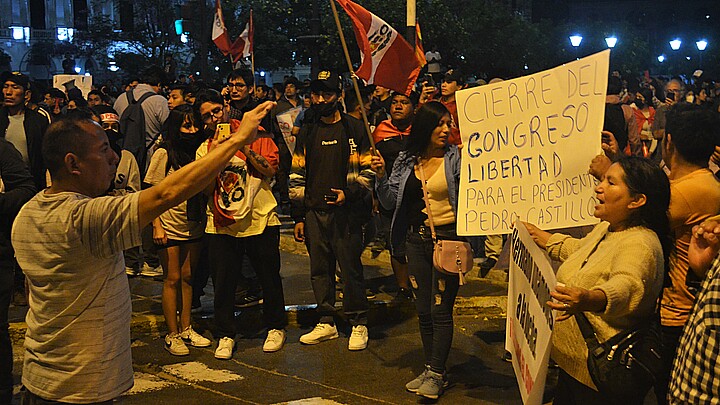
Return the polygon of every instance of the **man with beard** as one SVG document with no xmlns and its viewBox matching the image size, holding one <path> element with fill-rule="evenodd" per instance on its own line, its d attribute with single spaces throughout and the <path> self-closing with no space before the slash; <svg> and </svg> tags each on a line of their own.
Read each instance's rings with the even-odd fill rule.
<svg viewBox="0 0 720 405">
<path fill-rule="evenodd" d="M 320 320 L 313 330 L 299 338 L 302 344 L 316 344 L 339 336 L 334 322 L 335 308 L 335 277 L 336 261 L 339 265 L 344 283 L 343 310 L 353 327 L 348 346 L 349 350 L 364 350 L 368 343 L 367 319 L 368 302 L 365 294 L 363 268 L 360 257 L 364 247 L 362 240 L 362 225 L 369 219 L 370 209 L 364 198 L 369 191 L 372 173 L 369 167 L 370 157 L 367 137 L 362 122 L 339 112 L 338 100 L 342 92 L 341 78 L 335 73 L 322 70 L 310 85 L 315 121 L 302 126 L 298 135 L 293 160 L 291 188 L 304 188 L 304 192 L 292 193 L 290 195 L 305 195 L 302 201 L 295 200 L 293 210 L 295 240 L 306 243 L 311 263 L 311 280 Z"/>
<path fill-rule="evenodd" d="M 278 167 L 278 148 L 262 127 L 261 134 L 255 141 L 241 148 L 223 168 L 216 181 L 204 191 L 209 197 L 207 208 L 206 238 L 214 288 L 215 333 L 219 340 L 215 353 L 215 358 L 225 360 L 232 358 L 237 329 L 234 314 L 236 288 L 241 272 L 243 257 L 247 255 L 262 287 L 264 296 L 263 319 L 268 329 L 268 334 L 263 347 L 264 352 L 276 352 L 284 346 L 287 321 L 282 284 L 280 275 L 279 232 L 281 223 L 276 212 L 277 203 L 272 193 L 269 182 Z M 201 117 L 206 133 L 212 134 L 197 150 L 195 159 L 200 159 L 217 147 L 217 124 L 229 123 L 233 130 L 241 125 L 239 121 L 228 118 L 224 108 L 222 95 L 213 90 L 207 90 L 198 94 L 194 106 L 197 115 Z"/>
</svg>

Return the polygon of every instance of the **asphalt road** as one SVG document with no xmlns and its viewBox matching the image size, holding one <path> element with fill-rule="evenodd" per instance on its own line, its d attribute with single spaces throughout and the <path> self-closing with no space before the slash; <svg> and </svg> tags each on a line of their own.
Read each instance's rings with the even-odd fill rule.
<svg viewBox="0 0 720 405">
<path fill-rule="evenodd" d="M 238 339 L 236 352 L 231 360 L 223 361 L 214 358 L 212 348 L 192 348 L 189 356 L 175 357 L 163 349 L 161 336 L 154 334 L 136 335 L 133 344 L 133 357 L 135 373 L 135 387 L 123 397 L 123 405 L 148 404 L 309 404 L 405 404 L 430 402 L 404 390 L 404 384 L 422 371 L 423 362 L 416 318 L 398 311 L 394 318 L 388 317 L 383 324 L 370 325 L 370 341 L 368 349 L 358 352 L 347 351 L 348 327 L 341 325 L 340 338 L 313 346 L 298 343 L 299 336 L 310 329 L 310 325 L 288 328 L 288 341 L 281 351 L 269 354 L 262 352 L 263 332 L 253 332 Z M 511 365 L 501 360 L 504 339 L 503 320 L 480 320 L 470 316 L 458 316 L 456 320 L 453 347 L 447 364 L 451 386 L 438 402 L 455 404 L 482 403 L 510 404 L 521 403 Z M 239 322 L 252 324 L 260 312 L 257 308 L 239 316 Z M 15 347 L 17 374 L 21 369 L 21 347 Z"/>
</svg>

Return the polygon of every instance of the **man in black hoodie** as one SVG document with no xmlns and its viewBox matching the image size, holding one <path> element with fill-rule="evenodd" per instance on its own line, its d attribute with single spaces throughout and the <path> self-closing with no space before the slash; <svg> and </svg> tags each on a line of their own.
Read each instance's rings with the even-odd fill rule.
<svg viewBox="0 0 720 405">
<path fill-rule="evenodd" d="M 4 139 L 0 139 L 0 403 L 10 403 L 12 399 L 13 384 L 12 371 L 13 362 L 12 345 L 8 330 L 8 309 L 10 304 L 13 288 L 13 275 L 17 266 L 10 240 L 11 227 L 14 219 L 20 209 L 36 192 L 32 177 L 21 155 L 13 145 Z"/>
</svg>

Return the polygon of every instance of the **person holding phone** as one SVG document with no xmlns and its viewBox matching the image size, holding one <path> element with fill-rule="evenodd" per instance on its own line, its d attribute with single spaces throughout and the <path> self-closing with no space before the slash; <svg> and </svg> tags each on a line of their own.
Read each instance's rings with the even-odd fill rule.
<svg viewBox="0 0 720 405">
<path fill-rule="evenodd" d="M 372 177 L 370 169 L 369 141 L 361 121 L 340 112 L 338 105 L 343 90 L 340 77 L 335 72 L 321 71 L 311 83 L 312 111 L 312 121 L 303 124 L 298 134 L 291 175 L 291 196 L 297 196 L 293 203 L 294 232 L 296 241 L 306 243 L 310 259 L 311 282 L 317 303 L 317 310 L 320 320 L 313 330 L 301 336 L 300 343 L 311 345 L 339 337 L 334 321 L 336 296 L 335 283 L 336 262 L 339 264 L 344 284 L 343 295 L 343 310 L 352 327 L 347 349 L 355 351 L 366 349 L 368 342 L 367 317 L 368 305 L 364 284 L 363 267 L 360 257 L 364 247 L 362 236 L 362 225 L 369 220 L 371 209 L 368 199 Z"/>
<path fill-rule="evenodd" d="M 205 193 L 209 198 L 207 206 L 207 221 L 205 230 L 214 288 L 215 334 L 219 340 L 215 353 L 216 358 L 226 360 L 232 358 L 235 343 L 236 327 L 234 314 L 236 289 L 244 256 L 247 255 L 253 268 L 256 272 L 264 293 L 263 319 L 268 329 L 268 334 L 263 346 L 264 352 L 276 352 L 284 346 L 287 321 L 282 283 L 280 276 L 279 229 L 281 224 L 276 210 L 277 204 L 270 187 L 270 180 L 276 172 L 279 162 L 278 149 L 263 127 L 259 127 L 259 137 L 253 142 L 242 147 L 222 170 L 213 184 L 206 188 Z M 198 94 L 194 106 L 196 113 L 200 116 L 206 132 L 214 135 L 202 143 L 195 154 L 197 160 L 222 144 L 219 131 L 228 123 L 233 134 L 240 125 L 240 121 L 229 119 L 225 111 L 223 97 L 215 90 L 207 90 Z"/>
</svg>

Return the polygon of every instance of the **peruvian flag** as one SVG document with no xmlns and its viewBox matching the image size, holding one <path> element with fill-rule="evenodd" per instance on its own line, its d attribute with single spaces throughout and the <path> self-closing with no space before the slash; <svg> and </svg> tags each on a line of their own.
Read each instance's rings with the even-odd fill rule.
<svg viewBox="0 0 720 405">
<path fill-rule="evenodd" d="M 253 51 L 253 44 L 254 28 L 252 10 L 251 8 L 249 21 L 246 25 L 244 30 L 232 45 L 230 52 L 234 63 L 242 58 L 249 57 Z"/>
<path fill-rule="evenodd" d="M 357 76 L 363 79 L 369 84 L 375 84 L 405 94 L 409 94 L 419 74 L 421 67 L 413 49 L 393 28 L 384 21 L 360 6 L 348 0 L 337 0 L 352 20 L 357 42 L 360 48 L 362 62 L 360 67 L 356 72 Z"/>
<path fill-rule="evenodd" d="M 220 3 L 220 0 L 216 0 L 216 10 L 215 12 L 212 30 L 212 39 L 218 48 L 224 55 L 229 55 L 231 48 L 231 46 L 228 34 L 225 26 Z"/>
<path fill-rule="evenodd" d="M 416 42 L 415 53 L 421 67 L 427 65 L 427 62 L 422 42 L 422 36 L 419 22 L 416 22 L 415 30 L 416 38 Z"/>
</svg>

